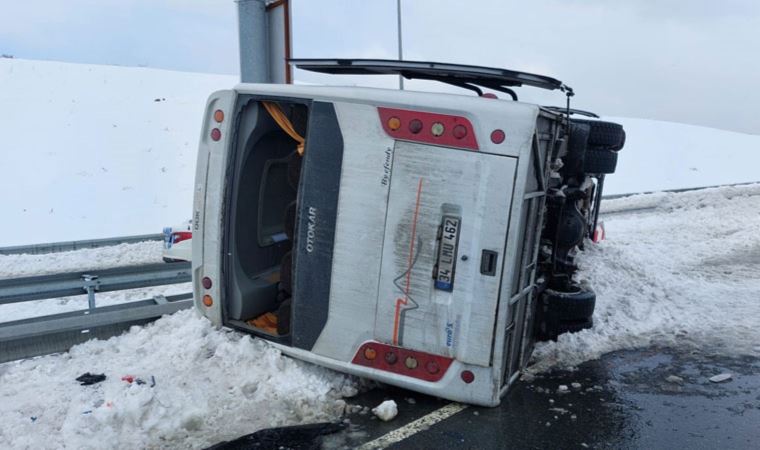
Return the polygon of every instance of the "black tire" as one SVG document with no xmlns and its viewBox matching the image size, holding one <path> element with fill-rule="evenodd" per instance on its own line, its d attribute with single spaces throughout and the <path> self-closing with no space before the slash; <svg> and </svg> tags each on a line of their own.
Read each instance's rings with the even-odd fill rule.
<svg viewBox="0 0 760 450">
<path fill-rule="evenodd" d="M 596 294 L 589 288 L 582 285 L 575 285 L 572 291 L 568 292 L 559 291 L 548 289 L 542 294 L 542 301 L 548 304 L 549 309 L 555 314 L 559 322 L 582 320 L 588 319 L 592 317 L 595 307 Z"/>
<path fill-rule="evenodd" d="M 595 306 L 596 295 L 591 289 L 584 285 L 574 285 L 570 291 L 562 291 L 547 289 L 541 294 L 537 308 L 537 315 L 535 324 L 535 334 L 538 341 L 556 340 L 559 335 L 569 332 L 574 332 L 589 328 L 593 325 L 593 313 Z"/>
<path fill-rule="evenodd" d="M 587 148 L 584 163 L 584 171 L 588 174 L 611 174 L 615 172 L 618 158 L 618 153 L 610 150 L 602 150 L 594 148 Z"/>
<path fill-rule="evenodd" d="M 557 335 L 568 333 L 573 333 L 592 328 L 593 326 L 593 317 L 589 317 L 588 319 L 575 321 L 560 322 L 557 327 Z"/>
<path fill-rule="evenodd" d="M 587 149 L 587 145 L 590 131 L 590 127 L 585 124 L 577 124 L 571 121 L 570 126 L 569 142 L 567 148 L 567 153 L 563 159 L 564 164 L 560 172 L 561 172 L 564 178 L 574 177 L 584 172 L 584 157 Z"/>
<path fill-rule="evenodd" d="M 602 121 L 590 120 L 572 119 L 572 122 L 578 124 L 585 124 L 590 126 L 588 144 L 590 148 L 618 151 L 622 149 L 625 143 L 626 137 L 625 132 L 622 125 L 615 123 Z"/>
</svg>

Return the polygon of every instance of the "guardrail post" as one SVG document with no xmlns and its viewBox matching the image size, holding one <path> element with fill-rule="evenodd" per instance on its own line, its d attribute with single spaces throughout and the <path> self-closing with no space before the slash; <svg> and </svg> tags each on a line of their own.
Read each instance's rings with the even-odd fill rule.
<svg viewBox="0 0 760 450">
<path fill-rule="evenodd" d="M 98 280 L 98 276 L 90 275 L 85 274 L 81 276 L 84 282 L 84 288 L 88 296 L 88 307 L 91 313 L 95 308 L 95 292 L 99 287 L 100 283 Z"/>
</svg>

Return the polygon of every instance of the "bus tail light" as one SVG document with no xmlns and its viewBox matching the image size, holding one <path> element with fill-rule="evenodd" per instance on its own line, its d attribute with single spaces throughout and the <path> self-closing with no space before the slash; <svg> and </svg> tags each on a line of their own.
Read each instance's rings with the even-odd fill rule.
<svg viewBox="0 0 760 450">
<path fill-rule="evenodd" d="M 378 111 L 382 126 L 386 133 L 395 139 L 478 151 L 479 148 L 472 123 L 465 117 L 452 115 L 401 109 L 378 107 Z"/>
<path fill-rule="evenodd" d="M 402 348 L 376 342 L 366 342 L 360 346 L 351 363 L 363 366 L 433 382 L 439 381 L 445 374 L 453 362 L 452 358 Z"/>
</svg>

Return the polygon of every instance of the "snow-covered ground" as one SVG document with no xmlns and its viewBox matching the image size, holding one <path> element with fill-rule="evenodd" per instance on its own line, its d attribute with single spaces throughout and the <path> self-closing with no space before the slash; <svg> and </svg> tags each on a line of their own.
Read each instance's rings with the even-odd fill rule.
<svg viewBox="0 0 760 450">
<path fill-rule="evenodd" d="M 122 244 L 108 247 L 92 248 L 57 253 L 39 254 L 0 255 L 0 279 L 13 278 L 92 269 L 100 269 L 156 263 L 162 262 L 163 241 L 146 241 L 132 244 Z"/>
<path fill-rule="evenodd" d="M 162 228 L 186 221 L 191 215 L 192 190 L 198 138 L 206 99 L 212 91 L 231 87 L 238 82 L 237 77 L 139 68 L 87 65 L 0 58 L 0 132 L 3 175 L 0 179 L 0 190 L 3 194 L 3 219 L 0 223 L 0 246 L 101 238 L 162 232 Z"/>
<path fill-rule="evenodd" d="M 749 182 L 760 182 L 760 174 L 757 169 L 760 164 L 760 136 L 678 123 L 617 117 L 608 117 L 603 119 L 623 124 L 626 134 L 626 145 L 619 155 L 616 173 L 605 179 L 604 194 L 619 194 L 649 192 L 674 189 L 713 186 Z"/>
<path fill-rule="evenodd" d="M 728 187 L 680 193 L 659 193 L 605 201 L 602 210 L 607 236 L 606 240 L 582 254 L 581 276 L 589 280 L 597 294 L 593 329 L 560 336 L 557 343 L 540 344 L 536 353 L 534 371 L 557 366 L 572 366 L 611 351 L 660 344 L 676 346 L 689 345 L 726 355 L 760 354 L 760 233 L 760 184 L 746 186 Z M 654 208 L 626 213 L 627 208 Z"/>
<path fill-rule="evenodd" d="M 15 194 L 3 196 L 3 220 L 0 224 L 0 246 L 99 238 L 160 232 L 163 227 L 186 221 L 190 215 L 197 141 L 205 102 L 211 91 L 233 87 L 238 77 L 151 69 L 6 59 L 0 59 L 0 130 L 4 172 L 0 180 L 0 192 Z M 624 124 L 628 141 L 619 158 L 618 172 L 606 180 L 606 193 L 614 194 L 759 181 L 756 168 L 760 163 L 760 136 L 674 123 L 629 118 L 606 118 Z"/>
<path fill-rule="evenodd" d="M 345 403 L 340 397 L 355 393 L 357 384 L 355 379 L 285 357 L 263 341 L 236 333 L 217 330 L 191 310 L 185 310 L 144 327 L 135 327 L 126 334 L 104 341 L 91 341 L 73 348 L 69 353 L 0 365 L 0 448 L 77 449 L 203 448 L 223 440 L 229 440 L 262 428 L 337 419 L 342 414 Z M 74 379 L 86 372 L 105 374 L 107 378 L 101 384 L 82 386 Z M 120 379 L 128 374 L 141 379 L 146 384 L 130 383 Z"/>
</svg>

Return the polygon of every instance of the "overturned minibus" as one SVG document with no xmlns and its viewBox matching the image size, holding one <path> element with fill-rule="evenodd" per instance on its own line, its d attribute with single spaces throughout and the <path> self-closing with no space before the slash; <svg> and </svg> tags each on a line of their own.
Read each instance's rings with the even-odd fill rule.
<svg viewBox="0 0 760 450">
<path fill-rule="evenodd" d="M 333 86 L 246 84 L 212 94 L 206 107 L 198 157 L 193 210 L 193 288 L 197 309 L 217 326 L 224 326 L 268 340 L 285 354 L 333 369 L 444 398 L 481 405 L 497 405 L 529 359 L 535 341 L 591 327 L 595 296 L 587 283 L 576 280 L 574 257 L 595 228 L 604 174 L 613 172 L 626 135 L 618 124 L 571 117 L 580 111 L 519 102 L 513 88 L 526 85 L 572 93 L 571 89 L 554 78 L 501 69 L 433 63 L 374 60 L 299 60 L 294 63 L 304 69 L 337 74 L 386 74 L 438 81 L 474 91 L 478 96 Z M 483 92 L 483 88 L 502 93 L 504 100 Z"/>
</svg>

